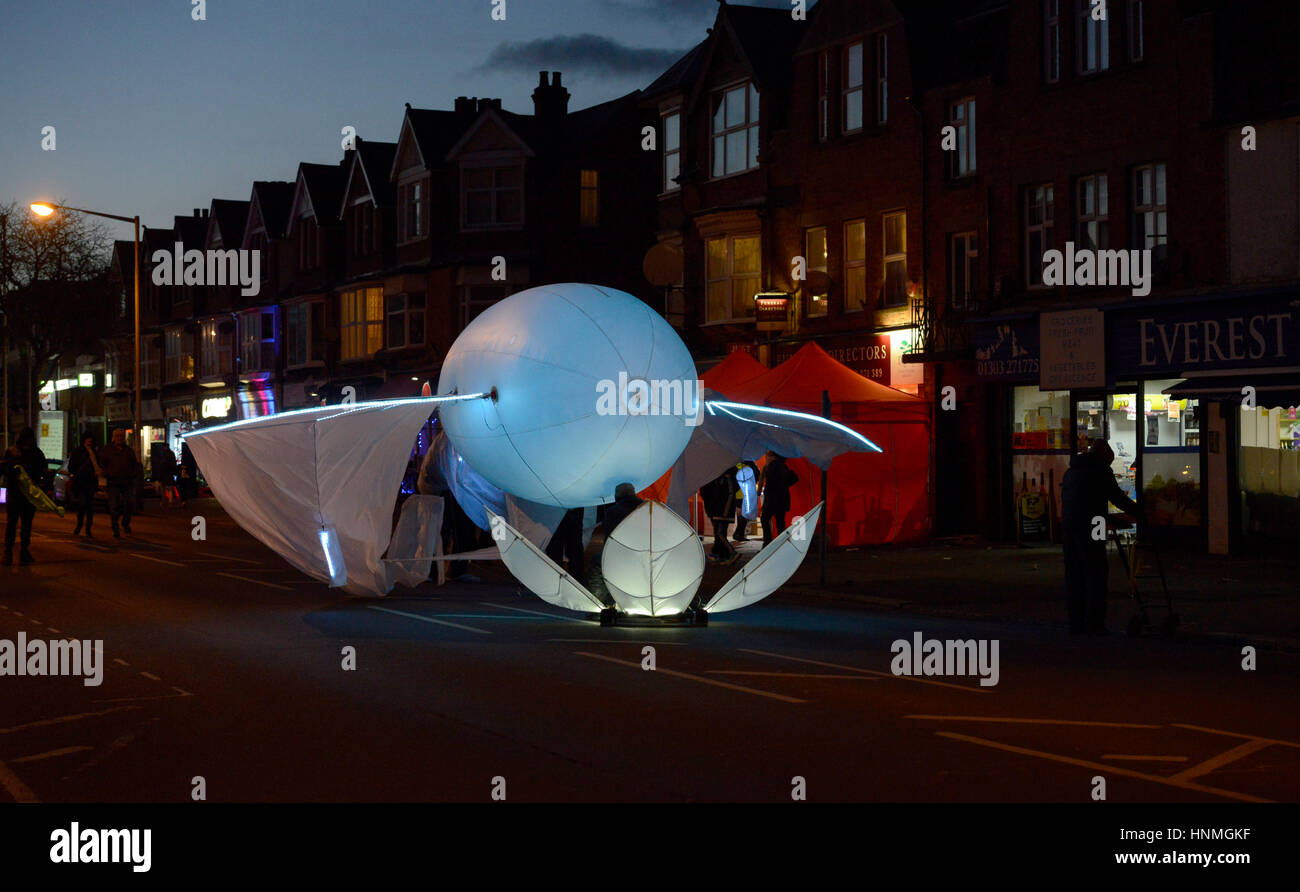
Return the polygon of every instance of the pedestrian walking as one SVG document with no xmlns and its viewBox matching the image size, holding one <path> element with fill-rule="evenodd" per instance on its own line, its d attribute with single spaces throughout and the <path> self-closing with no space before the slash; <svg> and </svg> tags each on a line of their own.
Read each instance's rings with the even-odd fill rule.
<svg viewBox="0 0 1300 892">
<path fill-rule="evenodd" d="M 567 558 L 567 572 L 576 579 L 581 580 L 585 575 L 585 558 L 583 542 L 583 528 L 584 508 L 573 508 L 566 512 L 546 547 L 546 555 L 559 566 L 564 566 L 564 562 Z"/>
<path fill-rule="evenodd" d="M 114 538 L 121 538 L 122 532 L 131 535 L 131 519 L 134 512 L 135 490 L 137 484 L 143 477 L 143 470 L 133 449 L 126 445 L 125 429 L 113 430 L 111 442 L 100 450 L 99 463 L 107 480 L 108 505 Z"/>
<path fill-rule="evenodd" d="M 787 466 L 785 458 L 770 450 L 767 454 L 767 462 L 762 471 L 760 482 L 760 490 L 762 502 L 761 518 L 763 531 L 763 542 L 765 546 L 769 543 L 786 528 L 786 516 L 790 508 L 790 489 L 801 478 Z"/>
<path fill-rule="evenodd" d="M 179 470 L 180 475 L 177 484 L 182 506 L 186 505 L 188 501 L 198 497 L 198 468 L 197 463 L 186 441 L 182 440 L 180 465 Z"/>
<path fill-rule="evenodd" d="M 151 445 L 151 474 L 156 493 L 165 506 L 173 501 L 173 492 L 177 475 L 177 464 L 175 455 L 167 444 L 162 442 L 156 442 Z M 179 493 L 175 496 L 179 500 Z"/>
<path fill-rule="evenodd" d="M 1118 486 L 1111 465 L 1115 457 L 1110 445 L 1102 438 L 1093 442 L 1089 451 L 1073 457 L 1062 481 L 1062 530 L 1069 623 L 1071 634 L 1106 635 L 1107 631 L 1105 621 L 1108 593 L 1108 565 L 1104 527 L 1100 538 L 1096 534 L 1099 519 L 1104 525 L 1108 513 L 1107 504 L 1112 504 L 1141 522 L 1141 508 Z"/>
<path fill-rule="evenodd" d="M 735 511 L 735 498 L 737 486 L 733 467 L 729 469 L 701 488 L 701 496 L 712 523 L 713 543 L 710 553 L 710 559 L 720 563 L 730 562 L 736 552 L 727 542 L 728 531 Z"/>
<path fill-rule="evenodd" d="M 27 565 L 33 563 L 30 547 L 33 521 L 37 508 L 26 489 L 38 487 L 47 467 L 46 458 L 39 448 L 32 428 L 24 427 L 18 433 L 14 442 L 5 453 L 2 464 L 6 491 L 6 525 L 4 543 L 3 565 L 13 564 L 13 551 L 16 538 L 20 543 L 20 564 Z M 28 480 L 24 487 L 23 473 Z"/>
<path fill-rule="evenodd" d="M 103 474 L 96 453 L 95 436 L 88 431 L 83 437 L 81 445 L 70 455 L 68 466 L 70 477 L 70 491 L 77 514 L 77 520 L 74 535 L 81 535 L 83 528 L 87 538 L 94 538 L 92 529 L 94 512 L 94 502 L 99 486 L 99 479 Z"/>
</svg>

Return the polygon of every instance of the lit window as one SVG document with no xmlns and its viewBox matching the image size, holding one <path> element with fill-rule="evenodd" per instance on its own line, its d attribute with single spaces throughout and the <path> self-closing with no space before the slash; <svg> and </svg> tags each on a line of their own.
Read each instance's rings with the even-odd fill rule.
<svg viewBox="0 0 1300 892">
<path fill-rule="evenodd" d="M 883 243 L 884 287 L 883 306 L 889 307 L 904 306 L 907 302 L 906 215 L 903 211 L 883 214 Z"/>
<path fill-rule="evenodd" d="M 754 310 L 754 295 L 760 291 L 761 272 L 760 237 L 756 235 L 722 237 L 708 240 L 706 265 L 707 321 L 753 318 Z"/>
<path fill-rule="evenodd" d="M 844 294 L 844 312 L 852 312 L 864 310 L 866 306 L 866 229 L 865 220 L 850 221 L 845 225 L 844 274 L 845 285 Z"/>
<path fill-rule="evenodd" d="M 806 269 L 809 274 L 816 272 L 825 275 L 828 271 L 827 231 L 826 227 L 816 227 L 805 230 L 805 251 Z M 806 316 L 813 317 L 827 315 L 828 295 L 822 288 L 807 290 Z"/>
<path fill-rule="evenodd" d="M 580 175 L 580 224 L 585 227 L 594 227 L 599 225 L 599 208 L 598 171 L 592 170 L 581 170 Z"/>
<path fill-rule="evenodd" d="M 375 287 L 344 292 L 340 295 L 341 305 L 341 323 L 342 359 L 347 360 L 369 357 L 383 347 L 383 288 Z"/>
</svg>

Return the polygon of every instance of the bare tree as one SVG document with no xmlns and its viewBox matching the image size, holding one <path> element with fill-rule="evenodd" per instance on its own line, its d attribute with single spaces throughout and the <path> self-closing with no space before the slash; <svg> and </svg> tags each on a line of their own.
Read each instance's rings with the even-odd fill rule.
<svg viewBox="0 0 1300 892">
<path fill-rule="evenodd" d="M 25 370 L 24 401 L 28 425 L 33 423 L 37 379 L 47 374 L 53 360 L 63 352 L 98 352 L 98 340 L 108 334 L 114 315 L 107 279 L 108 252 L 111 241 L 104 224 L 75 212 L 60 212 L 45 218 L 37 218 L 24 206 L 12 202 L 0 206 L 0 297 L 9 345 L 17 350 Z"/>
</svg>

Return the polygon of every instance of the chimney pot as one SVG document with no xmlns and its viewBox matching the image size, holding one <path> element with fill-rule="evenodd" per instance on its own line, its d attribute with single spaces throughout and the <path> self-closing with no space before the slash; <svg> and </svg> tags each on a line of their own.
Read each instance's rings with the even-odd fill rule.
<svg viewBox="0 0 1300 892">
<path fill-rule="evenodd" d="M 554 87 L 558 87 L 562 86 L 562 79 L 561 81 L 562 74 L 558 71 L 553 71 L 552 74 L 552 84 Z"/>
<path fill-rule="evenodd" d="M 539 74 L 539 87 L 545 87 L 549 85 L 548 74 L 546 71 L 540 71 Z"/>
</svg>

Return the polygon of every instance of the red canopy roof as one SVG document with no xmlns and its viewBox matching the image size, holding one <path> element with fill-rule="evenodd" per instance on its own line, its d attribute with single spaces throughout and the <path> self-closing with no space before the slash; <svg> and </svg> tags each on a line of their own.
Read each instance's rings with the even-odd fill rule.
<svg viewBox="0 0 1300 892">
<path fill-rule="evenodd" d="M 810 342 L 784 363 L 760 376 L 720 391 L 733 400 L 801 411 L 820 415 L 822 410 L 822 392 L 828 391 L 832 406 L 832 416 L 839 421 L 905 421 L 926 420 L 929 415 L 929 403 L 925 400 L 870 380 L 832 358 L 822 348 Z"/>
<path fill-rule="evenodd" d="M 706 387 L 732 398 L 732 391 L 742 385 L 768 373 L 770 370 L 745 350 L 735 350 L 720 362 L 704 373 L 701 377 Z"/>
</svg>

